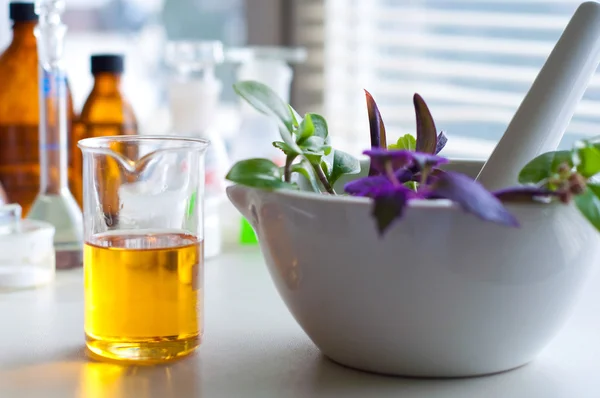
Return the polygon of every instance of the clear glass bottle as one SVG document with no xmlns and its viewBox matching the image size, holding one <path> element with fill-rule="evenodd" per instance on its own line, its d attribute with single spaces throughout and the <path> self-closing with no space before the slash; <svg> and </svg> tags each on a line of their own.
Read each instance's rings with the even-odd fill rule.
<svg viewBox="0 0 600 398">
<path fill-rule="evenodd" d="M 204 227 L 205 231 L 205 254 L 208 259 L 219 254 L 222 246 L 221 237 L 220 205 L 225 199 L 225 177 L 230 164 L 225 144 L 219 131 L 214 127 L 223 83 L 215 77 L 215 66 L 223 61 L 224 57 L 222 43 L 218 41 L 172 41 L 167 44 L 166 53 L 166 62 L 171 72 L 168 81 L 168 96 L 171 124 L 171 134 L 187 137 L 209 139 L 211 144 L 206 153 L 206 193 Z"/>
<path fill-rule="evenodd" d="M 39 192 L 40 175 L 39 152 L 38 52 L 34 30 L 38 20 L 33 3 L 23 3 L 11 2 L 9 8 L 10 18 L 13 22 L 13 37 L 11 43 L 0 56 L 0 182 L 3 186 L 9 201 L 20 205 L 26 215 Z M 70 134 L 70 122 L 73 117 L 73 107 L 70 92 L 67 85 L 68 130 L 66 135 Z"/>
<path fill-rule="evenodd" d="M 83 224 L 81 210 L 68 188 L 68 110 L 67 89 L 62 50 L 67 27 L 61 22 L 61 15 L 64 11 L 64 0 L 40 0 L 36 5 L 36 12 L 40 17 L 35 33 L 38 44 L 39 60 L 39 99 L 40 119 L 39 140 L 40 166 L 40 190 L 29 213 L 26 218 L 47 222 L 55 227 L 54 243 L 57 269 L 67 269 L 81 266 L 83 261 Z"/>
<path fill-rule="evenodd" d="M 75 124 L 71 146 L 73 178 L 71 180 L 71 189 L 79 205 L 83 207 L 82 194 L 82 155 L 77 146 L 79 140 L 87 138 L 124 135 L 135 135 L 138 131 L 137 120 L 131 105 L 124 95 L 121 89 L 121 79 L 124 72 L 124 56 L 115 54 L 96 54 L 91 56 L 91 72 L 94 77 L 94 85 Z M 114 174 L 116 179 L 119 174 L 115 164 Z M 109 163 L 108 167 L 112 167 Z"/>
</svg>

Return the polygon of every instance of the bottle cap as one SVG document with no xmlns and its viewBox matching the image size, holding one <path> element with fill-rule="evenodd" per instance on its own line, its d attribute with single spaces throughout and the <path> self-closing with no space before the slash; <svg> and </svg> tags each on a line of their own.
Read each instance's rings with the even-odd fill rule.
<svg viewBox="0 0 600 398">
<path fill-rule="evenodd" d="M 11 2 L 9 5 L 9 15 L 10 19 L 16 22 L 23 22 L 36 21 L 39 19 L 37 14 L 35 12 L 35 8 L 34 3 L 30 2 Z"/>
<path fill-rule="evenodd" d="M 213 66 L 222 63 L 224 59 L 223 44 L 219 41 L 188 41 L 184 40 L 182 41 L 169 41 L 166 46 L 165 55 L 167 65 L 185 74 L 194 71 L 199 71 L 208 66 Z"/>
<path fill-rule="evenodd" d="M 91 56 L 91 74 L 104 73 L 122 73 L 124 70 L 124 58 L 122 55 L 112 54 L 96 54 Z"/>
</svg>

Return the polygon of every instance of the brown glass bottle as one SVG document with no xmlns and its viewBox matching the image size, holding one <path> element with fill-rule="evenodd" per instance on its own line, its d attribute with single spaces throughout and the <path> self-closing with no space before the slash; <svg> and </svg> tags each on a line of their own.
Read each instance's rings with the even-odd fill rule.
<svg viewBox="0 0 600 398">
<path fill-rule="evenodd" d="M 34 31 L 38 18 L 34 11 L 34 3 L 14 3 L 9 4 L 10 17 L 13 22 L 13 40 L 0 57 L 0 182 L 3 186 L 10 202 L 22 205 L 23 215 L 27 214 L 39 191 L 40 177 L 39 154 L 39 131 L 38 53 Z M 67 88 L 69 125 L 73 117 L 73 106 L 70 92 Z M 69 128 L 68 135 L 70 140 L 71 129 Z"/>
<path fill-rule="evenodd" d="M 73 138 L 71 152 L 73 163 L 73 177 L 70 188 L 80 206 L 83 207 L 82 176 L 82 155 L 77 146 L 77 142 L 82 139 L 95 137 L 137 134 L 137 121 L 132 107 L 121 92 L 121 79 L 124 69 L 124 59 L 122 55 L 106 54 L 99 54 L 91 56 L 91 71 L 94 77 L 94 84 L 91 92 L 84 104 L 81 113 L 74 126 Z M 108 217 L 112 212 L 110 208 L 116 210 L 118 206 L 118 195 L 116 191 L 123 173 L 117 162 L 106 159 L 102 172 L 110 174 L 112 178 L 106 178 L 107 187 L 101 191 L 106 197 L 102 202 Z M 113 148 L 118 152 L 128 155 L 117 148 Z"/>
<path fill-rule="evenodd" d="M 0 206 L 7 204 L 8 204 L 8 198 L 2 186 L 2 184 L 0 184 Z"/>
</svg>

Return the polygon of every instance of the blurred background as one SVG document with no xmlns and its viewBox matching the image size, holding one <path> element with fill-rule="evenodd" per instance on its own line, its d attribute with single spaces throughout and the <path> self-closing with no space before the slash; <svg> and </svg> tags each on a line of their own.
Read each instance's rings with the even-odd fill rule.
<svg viewBox="0 0 600 398">
<path fill-rule="evenodd" d="M 378 102 L 391 139 L 415 130 L 411 95 L 418 91 L 428 102 L 439 128 L 446 131 L 450 139 L 445 154 L 452 157 L 484 158 L 490 153 L 576 7 L 579 0 L 227 0 L 68 0 L 64 20 L 69 29 L 66 46 L 66 63 L 76 111 L 80 109 L 92 87 L 93 79 L 89 71 L 89 54 L 101 52 L 121 52 L 127 56 L 123 90 L 135 109 L 141 134 L 159 133 L 166 125 L 164 43 L 169 40 L 219 40 L 226 49 L 248 46 L 303 47 L 307 58 L 290 63 L 294 71 L 290 97 L 291 104 L 301 112 L 322 112 L 328 120 L 335 145 L 357 153 L 368 145 L 368 125 L 362 88 L 368 89 Z M 600 118 L 600 80 L 595 77 L 562 143 L 566 148 L 579 138 L 597 135 Z M 231 89 L 239 63 L 226 61 L 216 66 L 216 73 L 223 86 L 215 124 L 225 137 L 235 135 L 239 104 Z M 7 0 L 0 0 L 0 47 L 5 48 L 11 37 Z"/>
</svg>

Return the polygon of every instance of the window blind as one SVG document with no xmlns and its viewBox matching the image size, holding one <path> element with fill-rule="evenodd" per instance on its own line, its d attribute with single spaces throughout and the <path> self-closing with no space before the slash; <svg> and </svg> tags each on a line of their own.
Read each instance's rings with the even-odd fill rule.
<svg viewBox="0 0 600 398">
<path fill-rule="evenodd" d="M 323 112 L 327 118 L 336 144 L 356 152 L 369 144 L 368 123 L 363 89 L 369 90 L 379 105 L 391 141 L 406 133 L 414 133 L 415 119 L 411 96 L 416 92 L 422 95 L 430 107 L 438 128 L 447 132 L 449 139 L 446 156 L 483 158 L 491 152 L 580 2 L 576 0 L 313 0 L 297 2 L 297 41 L 309 49 L 308 64 L 297 76 L 296 86 L 315 99 L 318 92 L 323 100 Z M 577 111 L 560 146 L 569 147 L 575 140 L 600 134 L 600 78 L 595 77 Z"/>
</svg>

